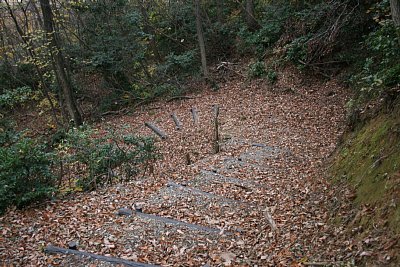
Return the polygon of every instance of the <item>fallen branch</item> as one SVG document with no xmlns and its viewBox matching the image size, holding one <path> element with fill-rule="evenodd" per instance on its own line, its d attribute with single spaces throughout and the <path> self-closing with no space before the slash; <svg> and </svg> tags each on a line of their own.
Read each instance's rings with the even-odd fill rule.
<svg viewBox="0 0 400 267">
<path fill-rule="evenodd" d="M 166 101 L 169 102 L 176 100 L 189 99 L 193 99 L 198 97 L 195 96 L 174 96 L 172 97 L 171 97 Z"/>
<path fill-rule="evenodd" d="M 125 114 L 129 112 L 128 108 L 123 108 L 123 109 L 115 111 L 108 111 L 101 114 L 101 116 L 114 115 L 121 114 Z"/>
<path fill-rule="evenodd" d="M 145 125 L 149 128 L 155 133 L 162 139 L 166 139 L 167 137 L 167 135 L 155 125 L 149 122 L 145 122 Z"/>
<path fill-rule="evenodd" d="M 217 71 L 220 71 L 221 69 L 225 69 L 234 73 L 235 74 L 244 78 L 246 78 L 246 76 L 242 74 L 230 67 L 228 66 L 235 65 L 234 63 L 226 62 L 221 62 L 216 68 Z"/>
<path fill-rule="evenodd" d="M 153 265 L 130 261 L 118 258 L 111 257 L 99 255 L 87 252 L 70 249 L 60 248 L 62 247 L 57 247 L 49 245 L 44 249 L 45 253 L 56 254 L 76 255 L 84 257 L 86 257 L 105 262 L 108 262 L 114 264 L 123 264 L 124 266 L 137 267 L 156 267 L 160 265 Z"/>
<path fill-rule="evenodd" d="M 308 266 L 329 266 L 341 263 L 342 262 L 304 262 L 303 265 Z"/>
</svg>

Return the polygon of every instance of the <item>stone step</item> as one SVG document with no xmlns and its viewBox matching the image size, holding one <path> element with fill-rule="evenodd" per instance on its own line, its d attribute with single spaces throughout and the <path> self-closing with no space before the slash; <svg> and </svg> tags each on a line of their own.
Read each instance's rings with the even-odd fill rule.
<svg viewBox="0 0 400 267">
<path fill-rule="evenodd" d="M 215 253 L 221 249 L 224 251 L 228 250 L 231 245 L 233 240 L 240 240 L 238 234 L 226 231 L 217 228 L 193 224 L 163 216 L 134 211 L 127 208 L 123 208 L 123 216 L 114 215 L 115 217 L 110 223 L 101 227 L 92 237 L 93 240 L 97 240 L 98 244 L 89 244 L 83 240 L 78 250 L 87 251 L 90 253 L 84 258 L 79 257 L 75 258 L 68 257 L 64 258 L 60 265 L 63 266 L 115 266 L 104 264 L 107 262 L 117 263 L 116 260 L 121 260 L 120 264 L 130 263 L 129 260 L 133 260 L 136 265 L 131 266 L 142 266 L 141 263 L 149 263 L 149 256 L 152 264 L 164 266 L 174 266 L 173 263 L 180 262 L 184 264 L 191 260 L 193 266 L 201 266 L 208 262 L 210 258 L 210 254 Z M 110 241 L 103 241 L 106 239 Z"/>
<path fill-rule="evenodd" d="M 105 256 L 93 253 L 78 250 L 74 249 L 69 249 L 48 245 L 44 250 L 45 253 L 54 254 L 63 254 L 73 256 L 63 262 L 62 266 L 94 266 L 92 265 L 99 266 L 110 266 L 121 265 L 131 267 L 159 267 L 159 265 L 155 265 L 131 261 L 120 258 L 113 257 L 109 256 Z"/>
<path fill-rule="evenodd" d="M 199 176 L 194 179 L 193 182 L 197 180 L 197 183 L 205 182 L 206 181 L 212 183 L 223 183 L 232 184 L 238 187 L 248 190 L 252 190 L 256 189 L 261 188 L 264 186 L 262 185 L 256 181 L 226 176 L 214 171 L 201 170 Z"/>
<path fill-rule="evenodd" d="M 256 221 L 256 218 L 262 215 L 257 213 L 255 207 L 250 204 L 226 198 L 226 197 L 207 192 L 194 188 L 190 188 L 170 183 L 170 186 L 164 187 L 157 193 L 149 197 L 146 202 L 144 210 L 149 213 L 156 214 L 180 220 L 194 224 L 216 227 L 220 229 L 226 229 L 230 231 L 244 231 L 241 227 L 245 220 L 249 220 L 249 222 Z"/>
<path fill-rule="evenodd" d="M 258 201 L 257 196 L 265 190 L 257 181 L 250 181 L 245 178 L 243 179 L 239 179 L 235 177 L 227 176 L 230 174 L 224 175 L 216 172 L 217 170 L 212 171 L 206 170 L 202 170 L 199 175 L 192 180 L 186 182 L 188 186 L 213 194 L 218 195 L 234 200 L 244 202 L 248 204 L 254 205 L 254 201 Z M 255 204 L 259 206 L 259 203 Z"/>
<path fill-rule="evenodd" d="M 187 193 L 190 193 L 194 195 L 198 195 L 207 197 L 211 199 L 221 200 L 224 202 L 231 204 L 244 204 L 236 200 L 227 198 L 220 195 L 215 194 L 211 193 L 191 187 L 188 186 L 187 183 L 183 184 L 183 185 L 178 183 L 172 182 L 168 182 L 166 187 L 170 187 L 173 188 L 177 190 L 183 191 Z"/>
<path fill-rule="evenodd" d="M 230 235 L 233 233 L 228 232 L 223 229 L 213 228 L 195 224 L 185 222 L 165 217 L 152 214 L 149 214 L 141 212 L 136 212 L 135 215 L 136 216 L 142 219 L 155 221 L 169 225 L 181 227 L 186 228 L 190 230 L 205 232 L 209 234 L 216 234 L 223 235 L 221 234 Z"/>
</svg>

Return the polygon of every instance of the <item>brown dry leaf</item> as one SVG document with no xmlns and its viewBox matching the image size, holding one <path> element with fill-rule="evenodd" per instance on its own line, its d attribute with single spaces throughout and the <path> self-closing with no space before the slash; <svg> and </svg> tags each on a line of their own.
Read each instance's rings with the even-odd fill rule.
<svg viewBox="0 0 400 267">
<path fill-rule="evenodd" d="M 220 254 L 220 258 L 223 260 L 223 264 L 226 266 L 230 266 L 235 259 L 236 257 L 236 255 L 232 253 L 228 252 L 225 252 Z"/>
</svg>

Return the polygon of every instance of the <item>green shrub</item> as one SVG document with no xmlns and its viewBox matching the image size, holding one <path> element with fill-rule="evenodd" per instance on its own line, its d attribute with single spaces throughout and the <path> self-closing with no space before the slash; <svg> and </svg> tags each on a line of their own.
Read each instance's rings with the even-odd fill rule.
<svg viewBox="0 0 400 267">
<path fill-rule="evenodd" d="M 0 108 L 11 109 L 16 106 L 24 103 L 28 101 L 33 94 L 33 92 L 31 88 L 27 86 L 22 86 L 24 87 L 19 87 L 15 89 L 5 90 L 0 96 Z"/>
<path fill-rule="evenodd" d="M 364 48 L 368 54 L 368 57 L 364 60 L 362 69 L 350 79 L 358 91 L 358 102 L 362 102 L 379 97 L 390 88 L 400 84 L 400 64 L 398 60 L 400 57 L 400 39 L 393 24 L 391 20 L 387 20 L 381 22 L 378 28 L 367 36 L 363 44 Z"/>
<path fill-rule="evenodd" d="M 72 190 L 90 190 L 95 189 L 99 186 L 119 180 L 130 180 L 138 175 L 141 170 L 145 170 L 151 162 L 159 158 L 152 139 L 136 137 L 131 135 L 122 135 L 112 132 L 102 133 L 89 128 L 73 129 L 66 133 L 61 131 L 54 139 L 55 150 L 51 150 L 46 144 L 39 139 L 26 138 L 23 133 L 15 133 L 7 122 L 0 120 L 0 213 L 5 211 L 8 207 L 14 205 L 20 208 L 33 202 L 42 200 L 51 197 L 65 187 L 68 177 L 73 177 Z"/>
<path fill-rule="evenodd" d="M 258 61 L 250 65 L 248 72 L 249 77 L 254 78 L 259 78 L 264 76 L 267 74 L 266 69 L 264 62 Z"/>
<path fill-rule="evenodd" d="M 0 58 L 0 94 L 5 93 L 5 91 L 14 89 L 20 87 L 29 86 L 27 87 L 35 88 L 38 83 L 38 78 L 36 74 L 37 73 L 35 69 L 33 64 L 28 63 L 19 61 L 14 66 L 8 63 L 2 62 L 1 57 Z"/>
<path fill-rule="evenodd" d="M 310 36 L 309 35 L 305 35 L 297 38 L 285 46 L 286 51 L 285 56 L 285 60 L 289 61 L 293 63 L 298 66 L 302 66 L 305 61 L 306 61 L 307 57 L 307 43 L 310 38 Z"/>
<path fill-rule="evenodd" d="M 246 25 L 242 25 L 239 29 L 238 35 L 239 39 L 237 45 L 237 49 L 241 54 L 250 53 L 254 54 L 261 59 L 265 54 L 266 49 L 270 48 L 278 41 L 281 36 L 283 32 L 285 23 L 287 19 L 291 14 L 291 10 L 289 5 L 281 5 L 267 4 L 264 9 L 259 11 L 262 15 L 261 16 L 260 25 L 260 29 L 254 32 L 249 31 Z"/>
<path fill-rule="evenodd" d="M 24 137 L 19 134 L 11 134 L 8 130 L 8 135 L 1 135 L 0 160 L 0 212 L 4 212 L 7 207 L 14 204 L 18 207 L 22 207 L 35 201 L 50 197 L 55 190 L 55 176 L 52 174 L 51 169 L 54 157 L 53 153 L 47 152 L 45 146 L 32 139 Z"/>
<path fill-rule="evenodd" d="M 167 76 L 171 76 L 179 74 L 185 74 L 192 73 L 195 69 L 192 67 L 196 65 L 195 61 L 197 52 L 196 50 L 190 50 L 178 55 L 173 52 L 166 56 L 164 63 L 159 65 L 157 70 L 158 76 L 164 77 Z"/>
<path fill-rule="evenodd" d="M 266 74 L 268 81 L 272 84 L 276 82 L 278 78 L 278 77 L 277 73 L 273 70 L 268 70 L 267 74 Z"/>
<path fill-rule="evenodd" d="M 139 172 L 141 167 L 145 168 L 149 162 L 155 160 L 157 157 L 152 139 L 136 137 L 131 135 L 120 135 L 113 132 L 102 134 L 93 129 L 86 127 L 78 129 L 73 129 L 68 132 L 66 138 L 59 144 L 58 149 L 59 155 L 64 165 L 69 165 L 71 170 L 75 166 L 79 166 L 80 173 L 77 173 L 76 185 L 82 190 L 91 190 L 107 183 L 111 183 L 115 180 L 129 180 L 136 176 Z"/>
</svg>

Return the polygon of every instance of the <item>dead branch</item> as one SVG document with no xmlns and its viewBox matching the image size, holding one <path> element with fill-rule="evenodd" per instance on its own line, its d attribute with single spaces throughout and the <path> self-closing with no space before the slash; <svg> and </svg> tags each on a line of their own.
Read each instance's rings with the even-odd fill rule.
<svg viewBox="0 0 400 267">
<path fill-rule="evenodd" d="M 166 101 L 169 102 L 176 100 L 189 99 L 193 99 L 198 97 L 195 96 L 174 96 L 172 97 L 171 97 Z"/>
</svg>

